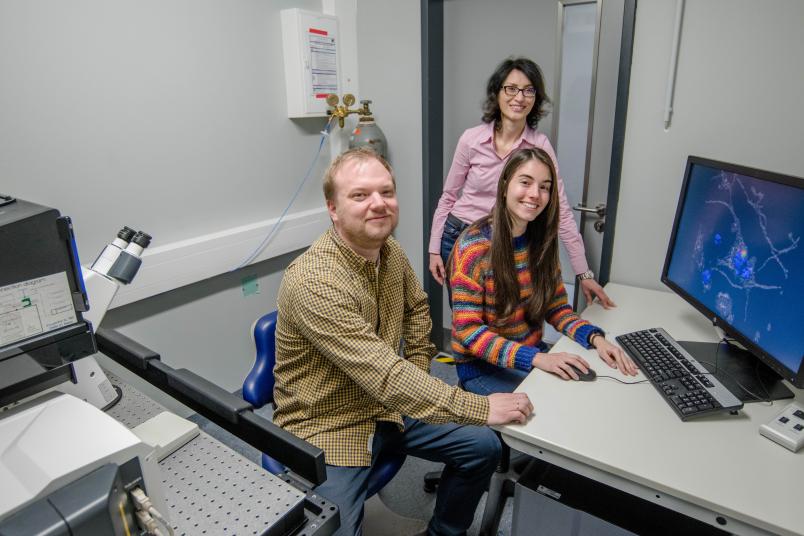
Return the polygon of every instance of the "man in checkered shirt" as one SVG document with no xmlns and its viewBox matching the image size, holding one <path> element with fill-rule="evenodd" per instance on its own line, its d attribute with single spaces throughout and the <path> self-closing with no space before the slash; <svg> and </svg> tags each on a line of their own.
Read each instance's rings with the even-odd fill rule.
<svg viewBox="0 0 804 536">
<path fill-rule="evenodd" d="M 436 351 L 429 339 L 431 328 L 427 299 L 399 243 L 391 235 L 399 219 L 394 176 L 387 162 L 369 149 L 355 149 L 338 156 L 324 175 L 324 194 L 333 226 L 288 267 L 279 292 L 276 347 L 274 423 L 325 451 L 328 480 L 315 491 L 340 506 L 341 527 L 337 535 L 360 534 L 368 474 L 380 451 L 399 451 L 445 464 L 428 535 L 462 535 L 471 524 L 477 504 L 498 461 L 501 449 L 497 437 L 485 425 L 524 422 L 533 408 L 525 393 L 503 393 L 482 397 L 448 385 L 429 375 L 429 364 Z"/>
</svg>

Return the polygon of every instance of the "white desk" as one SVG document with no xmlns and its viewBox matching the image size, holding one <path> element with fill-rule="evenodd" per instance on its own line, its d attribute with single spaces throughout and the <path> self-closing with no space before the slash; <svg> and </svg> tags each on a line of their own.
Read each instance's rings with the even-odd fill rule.
<svg viewBox="0 0 804 536">
<path fill-rule="evenodd" d="M 790 400 L 778 401 L 773 404 L 749 403 L 735 416 L 725 414 L 682 422 L 649 382 L 628 386 L 599 376 L 595 382 L 569 382 L 535 369 L 517 390 L 528 393 L 535 410 L 528 424 L 497 427 L 506 442 L 513 448 L 739 535 L 804 535 L 804 449 L 795 454 L 759 435 L 758 427 L 775 416 Z M 608 339 L 627 332 L 658 326 L 665 328 L 676 340 L 716 341 L 714 330 L 705 318 L 675 294 L 610 284 L 605 289 L 619 307 L 605 312 L 597 303 L 586 310 L 582 316 L 606 330 Z M 627 378 L 604 364 L 594 351 L 588 351 L 563 336 L 553 349 L 582 355 L 600 375 L 611 375 L 628 382 L 646 378 L 642 375 Z M 798 402 L 804 402 L 804 391 L 792 388 Z"/>
</svg>

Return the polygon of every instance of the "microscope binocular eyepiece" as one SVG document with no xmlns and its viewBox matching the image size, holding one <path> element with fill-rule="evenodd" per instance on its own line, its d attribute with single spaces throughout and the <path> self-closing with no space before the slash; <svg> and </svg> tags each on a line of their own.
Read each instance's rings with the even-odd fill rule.
<svg viewBox="0 0 804 536">
<path fill-rule="evenodd" d="M 136 231 L 125 225 L 117 234 L 116 238 L 106 246 L 91 267 L 92 270 L 100 274 L 117 280 L 125 284 L 130 283 L 136 274 L 141 263 L 140 257 L 144 249 L 148 247 L 152 239 L 150 235 L 141 231 Z"/>
</svg>

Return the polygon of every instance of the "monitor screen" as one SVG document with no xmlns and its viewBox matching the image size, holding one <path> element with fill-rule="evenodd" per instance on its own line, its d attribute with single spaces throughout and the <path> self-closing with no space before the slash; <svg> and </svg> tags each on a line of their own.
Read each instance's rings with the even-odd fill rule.
<svg viewBox="0 0 804 536">
<path fill-rule="evenodd" d="M 797 178 L 690 156 L 688 162 L 661 280 L 783 377 L 800 387 L 804 378 L 802 359 L 804 355 L 804 227 L 804 179 Z"/>
</svg>

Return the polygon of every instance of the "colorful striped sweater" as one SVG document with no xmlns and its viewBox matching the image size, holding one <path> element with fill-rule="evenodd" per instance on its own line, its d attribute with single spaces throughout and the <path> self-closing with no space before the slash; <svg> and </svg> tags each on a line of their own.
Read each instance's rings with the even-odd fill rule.
<svg viewBox="0 0 804 536">
<path fill-rule="evenodd" d="M 514 238 L 515 264 L 520 284 L 520 306 L 516 308 L 509 322 L 503 326 L 494 325 L 497 317 L 494 307 L 495 292 L 493 271 L 490 265 L 491 229 L 489 223 L 479 227 L 470 227 L 460 238 L 453 253 L 450 281 L 453 299 L 452 351 L 457 364 L 457 373 L 462 382 L 489 373 L 489 365 L 531 371 L 533 357 L 545 347 L 540 346 L 544 326 L 530 326 L 525 319 L 524 303 L 532 292 L 531 275 L 528 269 L 528 251 L 525 236 Z M 578 316 L 569 305 L 565 288 L 560 282 L 545 318 L 554 328 L 587 348 L 589 335 L 601 330 Z"/>
</svg>

